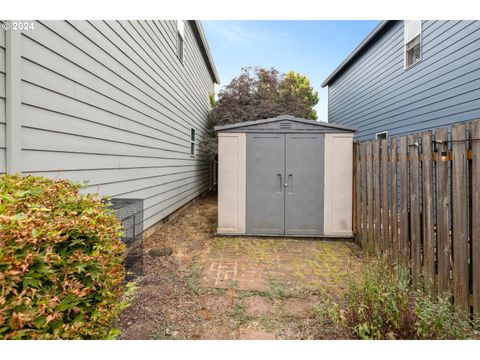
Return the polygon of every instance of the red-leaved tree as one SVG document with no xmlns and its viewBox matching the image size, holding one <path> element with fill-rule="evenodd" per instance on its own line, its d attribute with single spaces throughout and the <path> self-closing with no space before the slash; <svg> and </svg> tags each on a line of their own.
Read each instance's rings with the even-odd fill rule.
<svg viewBox="0 0 480 360">
<path fill-rule="evenodd" d="M 311 87 L 308 78 L 292 71 L 282 74 L 274 68 L 269 69 L 248 67 L 242 69 L 241 74 L 235 78 L 218 93 L 217 101 L 213 101 L 213 106 L 208 121 L 208 136 L 202 140 L 202 151 L 212 159 L 217 151 L 217 141 L 214 126 L 269 118 L 281 115 L 291 115 L 297 117 L 316 120 L 317 116 L 314 107 L 319 101 L 318 93 Z"/>
</svg>

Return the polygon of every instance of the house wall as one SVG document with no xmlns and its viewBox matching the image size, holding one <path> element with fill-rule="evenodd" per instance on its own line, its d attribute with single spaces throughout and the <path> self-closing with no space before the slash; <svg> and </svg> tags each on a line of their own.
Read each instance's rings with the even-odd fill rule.
<svg viewBox="0 0 480 360">
<path fill-rule="evenodd" d="M 404 21 L 398 21 L 378 39 L 341 74 L 329 84 L 329 121 L 358 128 L 356 138 L 361 140 L 374 138 L 377 132 L 388 131 L 389 136 L 404 134 L 480 117 L 480 21 L 422 21 L 422 61 L 408 69 L 404 70 Z"/>
<path fill-rule="evenodd" d="M 209 167 L 199 154 L 194 159 L 190 155 L 190 127 L 196 128 L 197 144 L 205 133 L 207 113 L 210 109 L 209 96 L 214 90 L 213 81 L 189 22 L 185 22 L 184 64 L 176 56 L 176 21 L 36 21 L 33 30 L 23 31 L 21 37 L 21 104 L 22 148 L 21 169 L 23 173 L 90 182 L 85 192 L 96 192 L 113 197 L 144 199 L 144 228 L 151 226 L 207 189 L 209 185 Z M 0 62 L 0 98 L 3 93 L 3 63 Z M 3 108 L 4 99 L 0 99 L 0 112 Z M 4 123 L 4 117 L 0 114 L 0 122 Z M 0 47 L 0 58 L 5 51 Z"/>
<path fill-rule="evenodd" d="M 352 223 L 353 161 L 353 134 L 325 134 L 325 150 L 324 154 L 325 158 L 324 200 L 324 234 L 327 236 L 344 237 L 352 237 Z"/>
<path fill-rule="evenodd" d="M 246 204 L 246 133 L 218 133 L 218 227 L 217 232 L 221 234 L 245 234 Z"/>
</svg>

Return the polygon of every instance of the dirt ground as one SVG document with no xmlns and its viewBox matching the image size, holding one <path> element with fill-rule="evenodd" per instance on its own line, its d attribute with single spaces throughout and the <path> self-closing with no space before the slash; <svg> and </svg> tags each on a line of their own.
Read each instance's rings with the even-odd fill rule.
<svg viewBox="0 0 480 360">
<path fill-rule="evenodd" d="M 309 239 L 249 237 L 229 237 L 215 236 L 217 210 L 215 197 L 207 196 L 198 199 L 180 215 L 144 241 L 144 274 L 136 279 L 137 287 L 132 305 L 123 311 L 116 324 L 122 333 L 120 339 L 333 339 L 349 337 L 331 324 L 325 323 L 319 312 L 327 299 L 340 301 L 349 280 L 360 275 L 362 260 L 360 249 L 351 242 Z M 171 256 L 153 256 L 147 253 L 151 248 L 173 248 Z"/>
</svg>

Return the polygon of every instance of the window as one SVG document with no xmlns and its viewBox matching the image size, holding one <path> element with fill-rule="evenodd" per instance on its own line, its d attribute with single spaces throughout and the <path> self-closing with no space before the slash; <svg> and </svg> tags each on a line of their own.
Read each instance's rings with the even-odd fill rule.
<svg viewBox="0 0 480 360">
<path fill-rule="evenodd" d="M 404 23 L 405 54 L 405 69 L 406 69 L 417 63 L 421 60 L 421 20 L 405 20 Z"/>
<path fill-rule="evenodd" d="M 194 128 L 191 128 L 190 148 L 190 155 L 191 157 L 195 157 L 196 153 L 196 142 L 195 144 L 196 138 L 196 132 Z"/>
<path fill-rule="evenodd" d="M 184 22 L 183 20 L 179 20 L 178 22 L 177 20 L 177 55 L 180 61 L 183 63 L 184 51 L 184 38 L 185 34 L 184 29 Z"/>
<path fill-rule="evenodd" d="M 385 132 L 380 132 L 376 134 L 376 139 L 378 140 L 383 139 L 387 139 L 388 136 L 387 131 L 383 131 Z"/>
</svg>

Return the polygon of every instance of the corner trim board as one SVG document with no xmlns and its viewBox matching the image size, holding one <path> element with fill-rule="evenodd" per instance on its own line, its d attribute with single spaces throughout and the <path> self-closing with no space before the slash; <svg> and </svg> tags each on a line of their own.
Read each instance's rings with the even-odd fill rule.
<svg viewBox="0 0 480 360">
<path fill-rule="evenodd" d="M 21 135 L 21 89 L 21 32 L 10 29 L 6 31 L 6 87 L 5 91 L 6 101 L 6 171 L 8 174 L 21 173 L 22 163 L 21 158 L 22 154 Z"/>
</svg>

